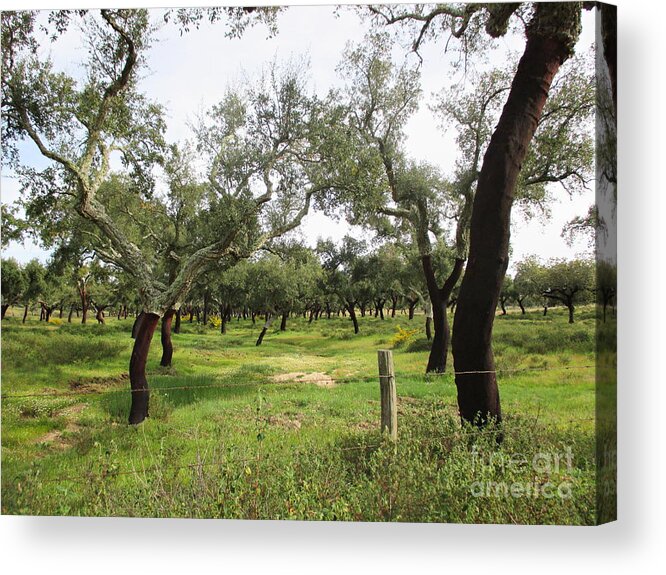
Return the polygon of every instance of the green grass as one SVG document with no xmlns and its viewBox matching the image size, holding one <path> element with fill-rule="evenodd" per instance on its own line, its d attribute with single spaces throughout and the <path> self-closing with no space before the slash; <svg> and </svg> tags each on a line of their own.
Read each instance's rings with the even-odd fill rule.
<svg viewBox="0 0 666 575">
<path fill-rule="evenodd" d="M 595 319 L 593 309 L 582 308 L 574 325 L 568 325 L 563 310 L 498 316 L 495 329 L 495 348 L 505 420 L 503 442 L 498 446 L 494 429 L 480 433 L 461 427 L 457 417 L 455 386 L 452 375 L 427 376 L 423 373 L 428 351 L 422 332 L 422 316 L 411 322 L 401 315 L 393 319 L 360 318 L 361 333 L 355 337 L 348 319 L 290 320 L 287 332 L 269 331 L 261 348 L 254 345 L 262 325 L 232 321 L 227 335 L 184 321 L 182 333 L 174 336 L 174 367 L 159 368 L 159 337 L 154 340 L 147 368 L 151 390 L 150 419 L 135 428 L 126 424 L 129 406 L 127 366 L 131 349 L 131 320 L 108 319 L 107 325 L 20 323 L 18 312 L 2 323 L 2 512 L 12 514 L 87 515 L 401 521 L 496 522 L 590 524 L 595 522 L 595 371 L 586 367 L 594 364 Z M 379 409 L 376 350 L 393 346 L 399 399 L 399 440 L 397 446 L 387 443 L 378 433 Z M 333 377 L 334 387 L 278 378 L 292 372 L 319 372 Z M 503 495 L 505 486 L 537 490 L 537 496 Z M 567 486 L 566 496 L 546 497 L 542 486 Z M 65 395 L 13 398 L 7 396 L 43 393 Z M 408 337 L 398 329 L 420 331 Z M 570 464 L 555 466 L 567 454 Z M 534 464 L 549 458 L 549 466 Z"/>
</svg>

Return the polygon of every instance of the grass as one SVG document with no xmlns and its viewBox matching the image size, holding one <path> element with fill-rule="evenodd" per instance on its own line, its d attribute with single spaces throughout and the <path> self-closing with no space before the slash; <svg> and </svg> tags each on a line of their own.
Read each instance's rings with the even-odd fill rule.
<svg viewBox="0 0 666 575">
<path fill-rule="evenodd" d="M 496 319 L 495 348 L 505 420 L 502 445 L 496 442 L 497 430 L 477 431 L 459 426 L 453 375 L 427 376 L 423 373 L 428 351 L 421 329 L 423 320 L 360 318 L 361 334 L 354 336 L 348 319 L 290 320 L 287 332 L 269 331 L 261 347 L 254 346 L 261 324 L 232 321 L 227 335 L 184 321 L 182 333 L 174 336 L 174 367 L 159 368 L 160 340 L 155 338 L 147 367 L 151 389 L 150 419 L 135 428 L 126 424 L 129 402 L 127 366 L 131 349 L 130 320 L 109 319 L 106 325 L 44 324 L 31 319 L 23 326 L 17 311 L 2 323 L 2 512 L 10 514 L 406 521 L 488 522 L 591 524 L 595 522 L 595 369 L 595 321 L 593 308 L 582 308 L 574 325 L 567 325 L 565 312 L 553 308 L 545 319 L 536 309 L 523 317 L 514 312 Z M 399 440 L 396 447 L 378 433 L 379 411 L 376 350 L 393 346 L 399 398 Z M 318 372 L 332 377 L 336 385 L 327 387 L 278 376 L 297 372 Z M 65 395 L 37 397 L 7 397 L 42 393 Z"/>
</svg>

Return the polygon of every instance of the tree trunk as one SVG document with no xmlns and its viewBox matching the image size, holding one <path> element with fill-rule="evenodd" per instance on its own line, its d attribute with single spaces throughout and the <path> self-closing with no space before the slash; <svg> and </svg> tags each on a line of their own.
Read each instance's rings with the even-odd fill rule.
<svg viewBox="0 0 666 575">
<path fill-rule="evenodd" d="M 288 310 L 287 312 L 282 313 L 282 317 L 280 327 L 280 331 L 286 331 L 287 327 L 287 322 L 289 314 Z"/>
<path fill-rule="evenodd" d="M 62 319 L 63 317 L 63 307 L 65 307 L 61 304 L 59 307 L 59 319 Z"/>
<path fill-rule="evenodd" d="M 1 309 L 1 314 L 0 319 L 4 319 L 5 317 L 6 312 L 9 307 L 9 304 L 2 304 Z"/>
<path fill-rule="evenodd" d="M 149 404 L 149 393 L 145 370 L 150 346 L 154 332 L 160 318 L 156 313 L 145 313 L 139 314 L 142 318 L 138 327 L 129 367 L 131 394 L 131 405 L 129 419 L 129 423 L 135 425 L 141 423 L 148 416 Z"/>
<path fill-rule="evenodd" d="M 353 303 L 348 303 L 347 306 L 347 310 L 349 311 L 350 319 L 352 320 L 354 328 L 354 333 L 357 334 L 359 333 L 359 326 Z"/>
<path fill-rule="evenodd" d="M 260 346 L 262 343 L 265 335 L 273 320 L 272 314 L 268 313 L 267 312 L 265 323 L 260 334 L 256 343 L 256 346 Z"/>
<path fill-rule="evenodd" d="M 394 318 L 395 318 L 396 308 L 397 308 L 398 298 L 394 296 L 393 298 L 392 296 L 392 302 L 391 317 Z"/>
<path fill-rule="evenodd" d="M 575 307 L 573 303 L 574 302 L 569 302 L 566 304 L 568 309 L 569 315 L 568 323 L 573 325 L 574 321 L 574 315 Z"/>
<path fill-rule="evenodd" d="M 523 304 L 523 299 L 521 298 L 516 300 L 521 310 L 521 314 L 524 315 L 527 313 Z"/>
<path fill-rule="evenodd" d="M 501 422 L 500 400 L 491 343 L 494 314 L 508 263 L 511 210 L 517 178 L 546 101 L 551 83 L 560 66 L 571 54 L 580 30 L 580 5 L 573 3 L 536 3 L 535 13 L 527 29 L 527 42 L 499 121 L 486 151 L 478 180 L 470 226 L 470 246 L 468 263 L 460 289 L 453 329 L 453 349 L 459 410 L 462 419 L 482 425 L 491 419 Z"/>
<path fill-rule="evenodd" d="M 87 323 L 88 301 L 87 294 L 84 287 L 79 290 L 80 300 L 81 298 L 82 319 L 81 323 L 83 324 Z"/>
<path fill-rule="evenodd" d="M 105 307 L 103 306 L 98 308 L 97 307 L 96 315 L 96 319 L 98 322 L 98 324 L 105 324 L 104 311 Z"/>
<path fill-rule="evenodd" d="M 173 329 L 173 333 L 178 334 L 181 332 L 181 322 L 182 316 L 181 309 L 178 309 L 175 314 L 175 324 Z"/>
<path fill-rule="evenodd" d="M 417 299 L 415 300 L 408 300 L 408 317 L 409 321 L 414 319 L 415 309 L 417 305 L 419 300 Z"/>
<path fill-rule="evenodd" d="M 161 327 L 161 333 L 162 355 L 160 363 L 160 366 L 165 367 L 170 367 L 172 364 L 173 350 L 173 346 L 171 338 L 171 327 L 174 314 L 174 310 L 168 310 L 162 318 Z"/>
<path fill-rule="evenodd" d="M 70 323 L 72 322 L 72 317 L 74 312 L 75 306 L 73 303 L 70 307 L 70 310 L 68 316 L 67 322 Z"/>
<path fill-rule="evenodd" d="M 140 327 L 141 322 L 145 314 L 142 310 L 136 317 L 132 328 L 131 337 L 134 339 L 136 339 L 138 331 Z"/>
<path fill-rule="evenodd" d="M 204 326 L 207 326 L 208 322 L 208 310 L 209 296 L 208 291 L 207 289 L 204 293 L 203 310 L 203 322 Z"/>
<path fill-rule="evenodd" d="M 25 305 L 23 318 L 22 319 L 22 323 L 25 324 L 29 309 L 29 305 L 27 302 Z"/>
<path fill-rule="evenodd" d="M 428 292 L 432 306 L 432 321 L 434 329 L 434 335 L 426 369 L 426 373 L 444 373 L 446 369 L 447 358 L 450 341 L 450 333 L 447 312 L 449 298 L 464 268 L 465 260 L 457 258 L 449 275 L 440 289 L 437 285 L 436 279 L 432 265 L 432 259 L 430 255 L 423 255 L 421 259 Z"/>
<path fill-rule="evenodd" d="M 500 298 L 500 304 L 502 315 L 507 315 L 507 311 L 505 305 L 505 298 L 501 297 Z"/>
</svg>

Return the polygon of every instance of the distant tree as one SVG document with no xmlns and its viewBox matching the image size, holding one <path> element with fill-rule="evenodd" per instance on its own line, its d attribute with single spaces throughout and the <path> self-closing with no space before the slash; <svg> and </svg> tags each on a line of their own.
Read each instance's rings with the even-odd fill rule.
<svg viewBox="0 0 666 575">
<path fill-rule="evenodd" d="M 615 305 L 617 286 L 617 266 L 611 262 L 598 258 L 596 266 L 596 294 L 598 303 L 602 306 L 602 320 L 605 324 L 607 316 L 607 309 L 609 305 Z"/>
<path fill-rule="evenodd" d="M 551 260 L 546 268 L 546 276 L 545 280 L 547 286 L 542 295 L 547 298 L 558 302 L 566 306 L 569 312 L 569 323 L 574 323 L 574 317 L 575 305 L 580 302 L 589 301 L 589 296 L 595 285 L 594 276 L 595 266 L 592 260 Z"/>
<path fill-rule="evenodd" d="M 1 260 L 1 290 L 2 296 L 1 319 L 4 319 L 6 312 L 9 307 L 17 304 L 22 298 L 27 286 L 26 275 L 21 267 L 15 259 L 10 258 Z"/>
<path fill-rule="evenodd" d="M 24 271 L 26 282 L 26 288 L 23 294 L 24 312 L 22 323 L 25 323 L 31 303 L 37 303 L 47 289 L 46 280 L 46 269 L 38 260 L 34 259 L 25 264 Z"/>
</svg>

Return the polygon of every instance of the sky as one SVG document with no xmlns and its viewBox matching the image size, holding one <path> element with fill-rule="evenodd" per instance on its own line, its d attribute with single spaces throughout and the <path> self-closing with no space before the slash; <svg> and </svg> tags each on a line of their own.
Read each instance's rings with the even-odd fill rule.
<svg viewBox="0 0 666 575">
<path fill-rule="evenodd" d="M 173 26 L 163 26 L 157 33 L 158 41 L 148 53 L 148 69 L 141 82 L 141 87 L 149 96 L 164 105 L 167 111 L 167 138 L 171 141 L 181 141 L 191 136 L 189 125 L 199 112 L 218 102 L 228 85 L 239 81 L 245 76 L 256 77 L 271 60 L 281 61 L 308 55 L 312 85 L 320 95 L 341 82 L 336 70 L 347 42 L 361 41 L 367 27 L 355 13 L 349 10 L 335 10 L 329 6 L 292 6 L 278 16 L 278 35 L 268 39 L 266 27 L 259 26 L 249 29 L 241 39 L 225 39 L 220 26 L 208 24 L 181 36 Z M 420 108 L 407 125 L 406 150 L 411 157 L 438 165 L 445 174 L 450 173 L 456 158 L 455 133 L 441 128 L 426 104 L 450 82 L 451 55 L 444 52 L 441 42 L 430 42 L 421 49 L 423 99 Z M 562 226 L 575 216 L 584 215 L 594 200 L 594 191 L 572 198 L 561 189 L 555 189 L 550 220 L 536 219 L 526 222 L 515 209 L 512 231 L 512 258 L 510 267 L 526 255 L 537 254 L 544 259 L 559 257 L 571 258 L 586 252 L 589 247 L 584 239 L 569 247 L 561 237 Z M 80 73 L 78 62 L 85 56 L 80 37 L 74 30 L 55 43 L 42 45 L 42 54 L 53 59 L 57 67 L 75 75 Z M 339 239 L 347 233 L 362 234 L 360 229 L 352 229 L 343 221 L 334 221 L 319 213 L 310 213 L 301 226 L 302 236 L 312 246 L 319 236 Z M 28 240 L 23 245 L 12 243 L 2 255 L 24 261 L 36 257 L 45 262 L 49 253 Z M 503 65 L 509 50 L 518 51 L 523 41 L 518 37 L 499 41 L 495 50 L 488 54 L 489 63 Z M 19 194 L 17 181 L 3 169 L 1 187 L 2 203 L 13 203 Z M 583 32 L 579 45 L 580 50 L 588 50 L 594 35 L 592 13 L 584 12 Z M 33 147 L 27 144 L 23 149 L 25 161 L 39 165 L 45 165 Z M 398 45 L 394 51 L 400 58 L 404 52 Z M 154 19 L 159 22 L 161 11 L 155 10 Z"/>
</svg>

